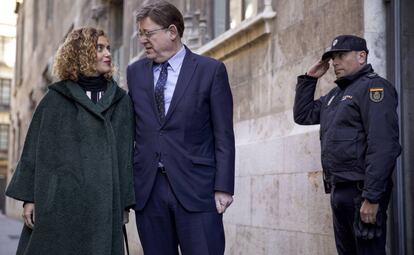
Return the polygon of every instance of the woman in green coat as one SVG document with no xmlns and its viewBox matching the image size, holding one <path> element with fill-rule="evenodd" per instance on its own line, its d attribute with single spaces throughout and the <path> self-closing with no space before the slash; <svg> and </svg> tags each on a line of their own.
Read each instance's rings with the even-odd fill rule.
<svg viewBox="0 0 414 255">
<path fill-rule="evenodd" d="M 132 106 L 129 96 L 112 80 L 113 68 L 108 40 L 104 32 L 93 28 L 81 28 L 71 32 L 58 50 L 55 61 L 54 72 L 60 81 L 49 86 L 49 90 L 37 107 L 28 131 L 21 157 L 13 177 L 6 191 L 7 196 L 24 201 L 23 216 L 25 223 L 16 254 L 41 255 L 49 254 L 70 255 L 119 255 L 124 254 L 122 227 L 127 218 L 126 212 L 135 204 L 132 173 L 132 160 L 134 119 Z"/>
</svg>

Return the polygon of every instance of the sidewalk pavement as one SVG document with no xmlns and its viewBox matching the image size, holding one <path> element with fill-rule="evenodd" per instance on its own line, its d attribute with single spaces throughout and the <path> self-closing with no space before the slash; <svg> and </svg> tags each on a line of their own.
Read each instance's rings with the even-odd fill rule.
<svg viewBox="0 0 414 255">
<path fill-rule="evenodd" d="M 23 223 L 17 220 L 9 218 L 0 212 L 0 255 L 12 255 L 16 254 L 16 251 Z"/>
</svg>

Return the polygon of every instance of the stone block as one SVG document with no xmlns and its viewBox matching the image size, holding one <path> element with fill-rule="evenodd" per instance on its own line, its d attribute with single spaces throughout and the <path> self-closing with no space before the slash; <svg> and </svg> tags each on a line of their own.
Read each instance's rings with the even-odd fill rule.
<svg viewBox="0 0 414 255">
<path fill-rule="evenodd" d="M 279 254 L 290 255 L 327 255 L 336 254 L 334 239 L 332 235 L 318 235 L 300 232 L 266 228 L 258 228 L 250 226 L 238 225 L 234 226 L 228 226 L 226 229 L 226 234 L 231 233 L 231 237 L 230 242 L 227 242 L 226 255 L 240 254 L 269 255 Z"/>
<path fill-rule="evenodd" d="M 282 167 L 285 159 L 283 156 L 283 139 L 278 138 L 267 141 L 259 141 L 256 143 L 237 146 L 237 153 L 236 157 L 237 165 L 237 175 L 242 176 L 254 176 L 268 174 L 273 174 L 283 170 Z"/>
<path fill-rule="evenodd" d="M 250 143 L 254 143 L 258 141 L 271 140 L 289 134 L 295 126 L 293 119 L 292 110 L 283 112 L 277 113 L 257 118 L 236 122 L 234 126 L 237 139 L 236 141 L 237 145 Z"/>
<path fill-rule="evenodd" d="M 336 254 L 334 239 L 332 235 L 318 235 L 300 232 L 296 232 L 276 230 L 268 230 L 268 228 L 265 232 L 265 236 L 267 237 L 266 250 L 265 254 L 273 255 L 274 254 L 301 255 L 329 255 Z"/>
<path fill-rule="evenodd" d="M 314 171 L 321 171 L 322 167 L 320 161 L 320 149 L 319 130 L 311 133 L 305 133 L 289 136 L 283 137 L 283 146 L 284 150 L 283 152 L 284 158 L 282 171 L 286 173 L 294 173 Z"/>
<path fill-rule="evenodd" d="M 252 212 L 252 225 L 259 228 L 280 228 L 281 222 L 287 219 L 280 217 L 282 216 L 280 211 L 283 210 L 280 206 L 285 206 L 281 201 L 286 201 L 285 194 L 280 188 L 283 184 L 281 183 L 281 179 L 279 175 L 264 175 L 252 177 L 252 189 L 253 191 L 251 200 Z"/>
<path fill-rule="evenodd" d="M 300 1 L 294 0 L 295 1 L 287 0 L 282 0 L 280 1 L 276 1 L 276 9 L 278 17 L 278 28 L 279 30 L 284 29 L 303 20 L 303 13 L 305 8 L 304 1 Z"/>
<path fill-rule="evenodd" d="M 229 223 L 234 224 L 251 225 L 252 220 L 251 209 L 252 211 L 251 204 L 252 191 L 251 186 L 251 177 L 236 177 L 235 182 L 235 187 L 234 200 L 232 204 L 226 211 L 223 217 L 225 224 Z"/>
<path fill-rule="evenodd" d="M 257 141 L 256 143 L 242 144 L 237 146 L 236 155 L 236 176 L 254 176 L 266 174 L 287 173 L 293 173 L 315 171 L 321 171 L 320 158 L 319 131 L 316 130 L 311 133 L 303 133 L 295 134 L 283 137 L 277 137 L 264 141 Z"/>
<path fill-rule="evenodd" d="M 225 239 L 226 243 L 225 246 L 225 253 L 226 255 L 233 254 L 237 249 L 236 244 L 237 226 L 239 225 L 235 224 L 229 223 L 226 221 L 224 221 Z"/>
<path fill-rule="evenodd" d="M 271 92 L 270 90 L 272 100 L 271 103 L 271 108 L 272 112 L 281 112 L 291 110 L 293 107 L 297 81 L 297 77 L 305 72 L 302 61 L 298 63 L 289 63 L 284 66 L 279 68 L 275 70 L 275 74 L 271 83 Z"/>
<path fill-rule="evenodd" d="M 253 98 L 254 102 L 253 107 L 253 113 L 256 118 L 260 118 L 260 117 L 268 115 L 272 113 L 270 108 L 271 104 L 274 99 L 272 97 L 270 92 L 272 85 L 269 81 L 269 73 L 265 74 L 265 75 L 252 78 L 253 94 Z"/>
<path fill-rule="evenodd" d="M 332 222 L 330 216 L 329 197 L 324 194 L 321 179 L 320 172 L 314 172 L 310 173 L 286 174 L 268 175 L 252 177 L 252 212 L 252 225 L 256 227 L 278 229 L 282 229 L 288 231 L 296 231 L 310 233 L 326 234 L 331 233 L 331 228 Z"/>
<path fill-rule="evenodd" d="M 278 215 L 280 223 L 274 227 L 281 229 L 292 231 L 299 231 L 306 232 L 308 231 L 307 224 L 308 216 L 307 218 L 307 213 L 309 209 L 307 206 L 307 189 L 308 181 L 306 178 L 306 174 L 284 174 L 278 175 L 278 193 L 279 191 L 278 200 L 278 204 L 279 211 Z M 314 206 L 319 206 L 315 204 Z"/>
<path fill-rule="evenodd" d="M 252 68 L 252 75 L 253 81 L 258 77 L 263 77 L 269 72 L 273 65 L 271 37 L 266 37 L 261 40 L 256 41 L 255 44 L 250 46 L 249 53 L 249 63 L 251 63 Z"/>
<path fill-rule="evenodd" d="M 265 255 L 266 239 L 264 233 L 264 229 L 251 227 L 252 226 L 236 225 L 236 234 L 235 238 L 234 243 L 230 244 L 226 250 L 226 254 L 250 255 L 254 254 L 255 255 Z"/>
</svg>

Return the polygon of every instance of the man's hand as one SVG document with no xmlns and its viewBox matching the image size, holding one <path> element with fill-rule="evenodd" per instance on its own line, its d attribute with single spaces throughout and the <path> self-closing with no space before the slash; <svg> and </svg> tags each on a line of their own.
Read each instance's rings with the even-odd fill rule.
<svg viewBox="0 0 414 255">
<path fill-rule="evenodd" d="M 365 223 L 375 224 L 376 220 L 377 212 L 378 212 L 379 204 L 372 204 L 367 200 L 365 199 L 361 206 L 360 211 L 360 213 L 361 221 Z"/>
<path fill-rule="evenodd" d="M 215 199 L 217 212 L 220 214 L 224 213 L 226 209 L 230 206 L 233 201 L 232 195 L 228 194 L 228 193 L 216 191 L 215 194 Z"/>
<path fill-rule="evenodd" d="M 323 76 L 327 71 L 329 68 L 329 60 L 330 60 L 329 58 L 325 60 L 320 60 L 317 62 L 308 70 L 307 75 L 308 75 L 315 78 L 319 78 Z"/>
<path fill-rule="evenodd" d="M 24 224 L 31 229 L 33 229 L 34 225 L 35 215 L 35 207 L 34 203 L 25 203 L 23 210 L 23 212 L 22 216 L 24 220 Z"/>
</svg>

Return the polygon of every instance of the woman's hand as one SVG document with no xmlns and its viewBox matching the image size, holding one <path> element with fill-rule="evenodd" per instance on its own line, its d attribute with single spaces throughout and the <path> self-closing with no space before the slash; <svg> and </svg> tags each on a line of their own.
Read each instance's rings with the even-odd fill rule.
<svg viewBox="0 0 414 255">
<path fill-rule="evenodd" d="M 28 203 L 28 202 L 24 204 L 23 213 L 22 218 L 23 216 L 24 222 L 24 224 L 31 229 L 35 228 L 34 227 L 35 217 L 35 207 L 34 203 Z"/>
</svg>

